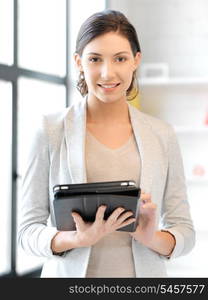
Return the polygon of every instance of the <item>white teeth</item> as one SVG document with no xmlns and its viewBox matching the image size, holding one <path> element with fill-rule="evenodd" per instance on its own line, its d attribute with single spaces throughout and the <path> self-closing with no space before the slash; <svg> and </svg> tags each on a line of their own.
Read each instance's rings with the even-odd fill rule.
<svg viewBox="0 0 208 300">
<path fill-rule="evenodd" d="M 107 88 L 112 88 L 117 86 L 117 84 L 113 85 L 101 85 L 102 87 Z"/>
<path fill-rule="evenodd" d="M 98 84 L 99 86 L 107 89 L 113 88 L 117 87 L 120 83 L 116 83 L 118 84 Z"/>
</svg>

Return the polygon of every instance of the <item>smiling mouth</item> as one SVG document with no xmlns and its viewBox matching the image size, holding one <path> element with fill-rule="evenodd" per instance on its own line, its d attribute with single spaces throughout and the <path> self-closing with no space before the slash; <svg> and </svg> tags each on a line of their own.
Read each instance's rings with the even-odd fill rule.
<svg viewBox="0 0 208 300">
<path fill-rule="evenodd" d="M 115 84 L 98 84 L 98 86 L 99 86 L 106 89 L 111 89 L 116 87 L 121 84 L 119 83 Z"/>
</svg>

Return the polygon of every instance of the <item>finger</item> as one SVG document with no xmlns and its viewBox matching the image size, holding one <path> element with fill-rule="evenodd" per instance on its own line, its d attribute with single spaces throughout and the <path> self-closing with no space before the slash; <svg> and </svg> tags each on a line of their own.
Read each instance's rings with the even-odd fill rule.
<svg viewBox="0 0 208 300">
<path fill-rule="evenodd" d="M 124 213 L 117 219 L 117 222 L 121 224 L 123 222 L 128 218 L 131 216 L 133 216 L 133 212 L 132 211 L 128 211 Z"/>
<path fill-rule="evenodd" d="M 125 209 L 120 207 L 116 209 L 115 209 L 108 218 L 107 221 L 107 223 L 112 224 L 113 224 L 117 221 L 118 217 L 125 211 Z"/>
<path fill-rule="evenodd" d="M 97 210 L 95 220 L 95 222 L 100 223 L 102 223 L 104 219 L 104 214 L 106 210 L 107 206 L 105 205 L 100 206 Z"/>
<path fill-rule="evenodd" d="M 135 222 L 136 220 L 136 218 L 131 218 L 125 221 L 120 225 L 117 227 L 117 229 L 121 228 Z"/>
<path fill-rule="evenodd" d="M 150 202 L 148 203 L 144 203 L 142 206 L 143 209 L 147 210 L 152 211 L 156 210 L 157 206 L 155 203 Z"/>
<path fill-rule="evenodd" d="M 152 202 L 151 201 L 151 195 L 146 193 L 142 193 L 144 194 L 141 194 L 141 198 L 140 198 L 142 203 Z"/>
<path fill-rule="evenodd" d="M 146 203 L 140 207 L 140 212 L 141 216 L 143 215 L 149 217 L 147 218 L 151 218 L 156 215 L 156 213 L 157 205 L 151 202 L 152 203 Z"/>
<path fill-rule="evenodd" d="M 83 231 L 83 230 L 85 227 L 85 223 L 82 218 L 78 213 L 74 212 L 70 214 L 72 215 L 72 216 L 76 226 L 76 229 L 79 231 Z"/>
</svg>

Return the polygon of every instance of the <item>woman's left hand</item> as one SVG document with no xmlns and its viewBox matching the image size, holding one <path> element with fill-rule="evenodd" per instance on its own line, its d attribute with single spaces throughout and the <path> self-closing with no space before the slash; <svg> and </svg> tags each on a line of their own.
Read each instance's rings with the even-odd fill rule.
<svg viewBox="0 0 208 300">
<path fill-rule="evenodd" d="M 153 238 L 156 231 L 156 204 L 154 204 L 151 200 L 151 195 L 143 192 L 141 194 L 139 214 L 139 224 L 137 227 L 135 232 L 130 233 L 130 235 L 138 241 L 142 243 L 143 245 L 148 246 L 151 242 Z"/>
</svg>

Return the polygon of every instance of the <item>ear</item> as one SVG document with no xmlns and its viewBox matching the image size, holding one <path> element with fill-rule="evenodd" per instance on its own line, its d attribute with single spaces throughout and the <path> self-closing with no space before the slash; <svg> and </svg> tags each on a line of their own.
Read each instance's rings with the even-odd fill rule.
<svg viewBox="0 0 208 300">
<path fill-rule="evenodd" d="M 134 65 L 135 69 L 134 69 L 135 71 L 138 67 L 140 63 L 141 59 L 141 52 L 137 52 L 134 58 Z"/>
<path fill-rule="evenodd" d="M 79 54 L 77 53 L 75 53 L 74 56 L 75 64 L 77 68 L 81 73 L 83 70 L 81 62 L 81 58 Z"/>
</svg>

